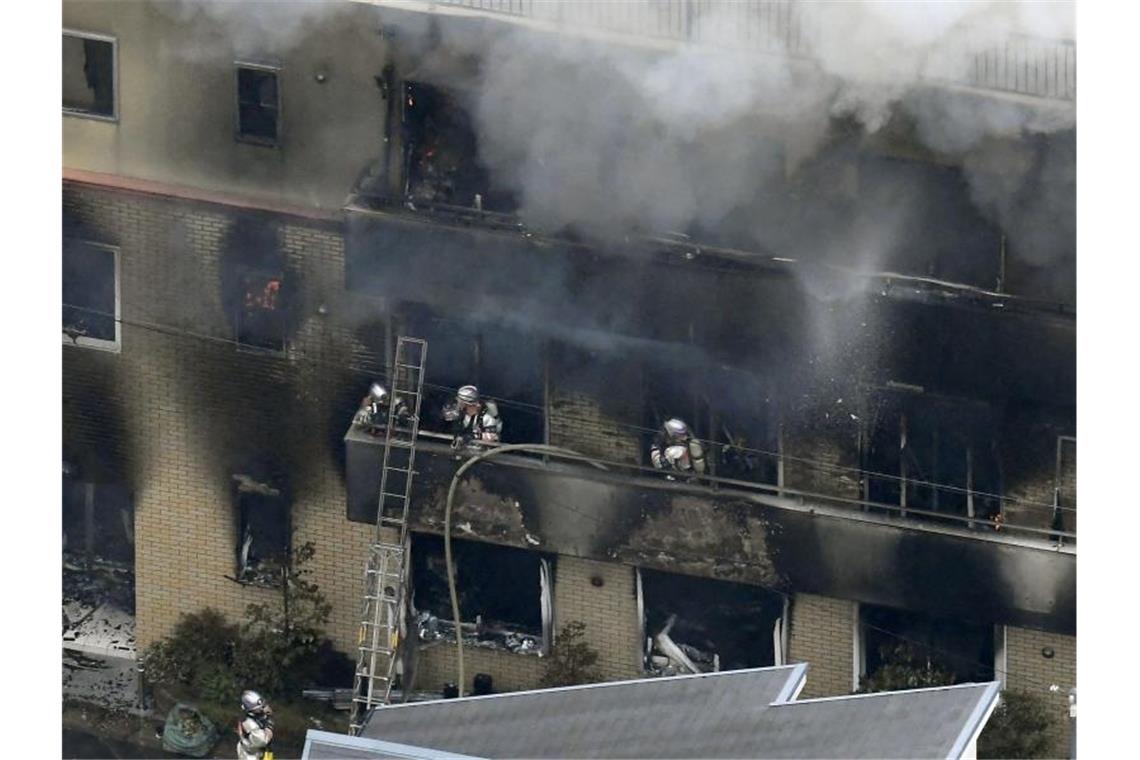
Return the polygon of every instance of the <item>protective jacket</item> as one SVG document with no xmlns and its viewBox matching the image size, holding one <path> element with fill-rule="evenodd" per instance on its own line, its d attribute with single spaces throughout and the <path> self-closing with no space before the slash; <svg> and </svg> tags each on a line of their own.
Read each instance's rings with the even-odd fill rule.
<svg viewBox="0 0 1140 760">
<path fill-rule="evenodd" d="M 239 737 L 239 741 L 237 745 L 237 754 L 238 760 L 262 760 L 273 739 L 273 723 L 270 717 L 247 714 L 245 718 L 239 722 L 237 730 Z"/>
<path fill-rule="evenodd" d="M 674 436 L 663 430 L 657 433 L 651 446 L 650 453 L 651 462 L 655 468 L 702 475 L 706 472 L 706 466 L 703 449 L 700 442 L 690 436 Z M 681 456 L 675 458 L 670 455 L 680 448 Z"/>
<path fill-rule="evenodd" d="M 500 441 L 503 424 L 494 401 L 478 401 L 476 411 L 472 414 L 467 413 L 465 407 L 456 402 L 446 405 L 443 412 L 444 419 L 451 423 L 456 445 L 480 441 L 491 443 L 496 443 Z"/>
</svg>

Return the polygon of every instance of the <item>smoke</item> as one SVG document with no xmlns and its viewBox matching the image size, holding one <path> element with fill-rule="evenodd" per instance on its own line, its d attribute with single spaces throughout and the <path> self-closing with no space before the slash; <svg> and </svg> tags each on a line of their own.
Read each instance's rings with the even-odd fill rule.
<svg viewBox="0 0 1140 760">
<path fill-rule="evenodd" d="M 836 188 L 836 174 L 813 171 L 844 144 L 852 145 L 907 122 L 919 146 L 962 168 L 979 213 L 1000 227 L 1027 259 L 1044 264 L 1073 250 L 1050 242 L 1039 223 L 1049 211 L 1073 217 L 1071 199 L 1054 189 L 1074 186 L 1073 164 L 1053 150 L 1042 151 L 1026 166 L 1020 161 L 1021 137 L 1073 129 L 1072 103 L 1034 102 L 917 86 L 930 81 L 968 82 L 976 53 L 1028 34 L 1072 39 L 1072 3 L 1006 2 L 769 3 L 778 12 L 796 8 L 785 35 L 764 26 L 764 46 L 743 39 L 758 15 L 756 3 L 693 4 L 701 13 L 693 23 L 704 45 L 649 50 L 562 30 L 557 35 L 504 25 L 438 24 L 430 33 L 403 29 L 401 43 L 417 61 L 417 79 L 463 88 L 478 133 L 479 157 L 497 184 L 516 196 L 521 217 L 534 228 L 573 232 L 604 243 L 634 233 L 697 232 L 778 255 L 874 271 L 905 259 L 918 214 L 941 180 L 910 177 L 894 192 L 864 197 L 866 168 L 851 154 L 839 169 L 856 177 L 853 188 Z M 995 164 L 1019 167 L 1015 177 L 993 172 Z"/>
</svg>

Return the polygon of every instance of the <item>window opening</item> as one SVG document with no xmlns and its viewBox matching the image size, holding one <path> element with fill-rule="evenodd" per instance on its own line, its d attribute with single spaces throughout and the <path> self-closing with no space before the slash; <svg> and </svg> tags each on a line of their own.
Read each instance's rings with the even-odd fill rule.
<svg viewBox="0 0 1140 760">
<path fill-rule="evenodd" d="M 460 103 L 459 94 L 421 82 L 405 82 L 403 117 L 405 153 L 405 195 L 410 202 L 438 203 L 501 212 L 511 212 L 516 205 L 510 194 L 492 187 L 489 174 L 479 162 L 477 140 L 469 116 Z"/>
<path fill-rule="evenodd" d="M 282 273 L 248 270 L 240 275 L 243 296 L 241 306 L 238 310 L 235 331 L 236 340 L 243 346 L 277 352 L 285 351 L 287 337 L 282 289 L 284 278 Z"/>
<path fill-rule="evenodd" d="M 992 495 L 1000 492 L 999 463 L 996 442 L 991 433 L 994 428 L 988 408 L 969 402 L 883 393 L 876 400 L 863 438 L 864 494 L 870 501 L 901 506 L 905 515 L 908 508 L 979 519 L 978 525 L 985 524 L 1000 512 L 1000 500 Z"/>
<path fill-rule="evenodd" d="M 64 238 L 63 245 L 62 329 L 64 343 L 106 350 L 118 351 L 120 347 L 119 303 L 119 273 L 118 248 L 86 241 Z"/>
<path fill-rule="evenodd" d="M 542 443 L 545 436 L 544 356 L 542 340 L 535 335 L 496 324 L 453 320 L 437 315 L 426 307 L 418 304 L 404 309 L 404 333 L 425 338 L 430 346 L 426 371 L 421 427 L 432 432 L 448 432 L 452 427 L 442 416 L 443 407 L 453 401 L 457 389 L 468 384 L 476 385 L 484 398 L 495 399 L 503 425 L 501 440 L 505 443 Z"/>
<path fill-rule="evenodd" d="M 68 114 L 111 120 L 116 119 L 116 87 L 117 81 L 116 52 L 116 41 L 113 37 L 74 31 L 64 31 L 62 41 L 62 104 L 64 112 Z"/>
<path fill-rule="evenodd" d="M 278 585 L 281 581 L 281 570 L 287 562 L 291 541 L 290 513 L 287 502 L 279 489 L 246 475 L 233 475 L 236 506 L 238 510 L 239 524 L 237 555 L 237 578 L 239 582 L 261 585 Z"/>
<path fill-rule="evenodd" d="M 669 675 L 770 666 L 775 664 L 778 650 L 783 644 L 782 623 L 784 612 L 784 597 L 778 593 L 756 586 L 642 569 L 640 573 L 644 616 L 646 671 L 654 675 Z"/>
<path fill-rule="evenodd" d="M 237 107 L 237 135 L 239 140 L 269 145 L 277 145 L 279 141 L 280 97 L 278 78 L 279 70 L 275 67 L 238 63 L 236 67 Z"/>
<path fill-rule="evenodd" d="M 913 688 L 969 682 L 993 681 L 995 656 L 994 626 L 939 618 L 917 612 L 860 604 L 861 638 L 863 645 L 861 690 L 872 691 Z"/>
<path fill-rule="evenodd" d="M 455 581 L 465 644 L 523 654 L 543 654 L 550 640 L 553 612 L 551 588 L 553 558 L 525 550 L 469 541 L 453 540 L 452 547 L 455 566 Z M 455 637 L 442 537 L 415 533 L 412 538 L 412 610 L 420 642 L 454 641 Z"/>
</svg>

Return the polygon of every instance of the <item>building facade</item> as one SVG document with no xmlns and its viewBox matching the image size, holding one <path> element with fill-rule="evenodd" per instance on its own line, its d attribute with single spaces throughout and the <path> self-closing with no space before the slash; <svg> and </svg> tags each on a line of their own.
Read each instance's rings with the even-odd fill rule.
<svg viewBox="0 0 1140 760">
<path fill-rule="evenodd" d="M 764 134 L 764 209 L 728 204 L 717 225 L 704 212 L 682 231 L 644 224 L 615 236 L 546 220 L 541 187 L 504 180 L 488 144 L 487 81 L 456 75 L 495 66 L 465 39 L 497 51 L 500 34 L 544 40 L 571 36 L 653 57 L 703 42 L 690 3 L 659 3 L 661 16 L 542 19 L 529 3 L 475 11 L 465 3 L 336 3 L 223 11 L 190 3 L 64 3 L 64 481 L 92 485 L 96 514 L 128 514 L 140 647 L 163 637 L 182 614 L 211 606 L 235 618 L 271 592 L 257 566 L 312 541 L 315 578 L 334 607 L 328 631 L 338 649 L 355 654 L 366 558 L 376 518 L 381 442 L 348 424 L 370 381 L 386 379 L 396 335 L 423 337 L 429 344 L 422 443 L 411 516 L 414 629 L 405 675 L 412 688 L 435 691 L 456 677 L 441 546 L 445 492 L 458 464 L 437 411 L 461 384 L 474 383 L 501 405 L 506 443 L 549 443 L 578 451 L 595 463 L 518 455 L 480 466 L 460 484 L 453 521 L 464 622 L 481 622 L 465 664 L 504 691 L 536 685 L 554 630 L 580 620 L 606 680 L 674 668 L 662 649 L 675 642 L 698 670 L 810 662 L 805 697 L 848 693 L 892 661 L 921 661 L 959 681 L 997 679 L 1055 702 L 1061 752 L 1067 691 L 1075 684 L 1075 249 L 1044 259 L 977 181 L 976 154 L 933 149 L 905 101 L 881 130 L 832 115 L 808 158 L 786 133 Z M 1032 78 L 980 51 L 967 77 L 930 77 L 906 96 L 952 108 L 994 108 L 1055 117 L 1073 108 L 1071 44 L 1040 42 L 1021 53 Z M 698 483 L 664 480 L 648 466 L 648 441 L 667 417 L 682 417 L 705 443 L 709 475 Z M 1017 155 L 1043 184 L 1074 143 L 1073 127 L 1004 134 L 985 163 L 999 180 Z M 874 246 L 876 236 L 851 237 L 872 208 L 894 207 L 910 194 L 923 198 L 868 267 L 806 250 L 851 245 Z M 800 40 L 796 3 L 749 3 L 759 33 L 798 67 L 812 55 Z M 768 239 L 742 234 L 758 218 Z"/>
</svg>

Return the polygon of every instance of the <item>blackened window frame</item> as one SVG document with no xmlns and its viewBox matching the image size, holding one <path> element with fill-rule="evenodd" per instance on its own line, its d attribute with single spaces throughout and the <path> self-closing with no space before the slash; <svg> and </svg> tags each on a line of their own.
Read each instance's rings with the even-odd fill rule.
<svg viewBox="0 0 1140 760">
<path fill-rule="evenodd" d="M 234 342 L 239 353 L 251 353 L 282 357 L 287 356 L 289 351 L 289 338 L 286 317 L 283 310 L 288 307 L 283 302 L 292 296 L 286 288 L 285 273 L 281 271 L 250 267 L 241 267 L 239 277 L 242 287 L 242 301 L 237 305 L 233 325 Z M 258 278 L 266 283 L 266 290 L 270 281 L 278 282 L 274 297 L 276 305 L 272 310 L 276 317 L 277 327 L 280 331 L 279 342 L 271 346 L 248 341 L 248 334 L 243 331 L 248 325 L 247 302 L 249 290 L 247 281 L 251 278 Z"/>
<path fill-rule="evenodd" d="M 121 353 L 122 343 L 121 312 L 121 288 L 120 249 L 116 246 L 74 237 L 65 237 L 61 251 L 61 257 L 65 255 L 68 244 L 103 250 L 111 253 L 113 257 L 114 287 L 114 320 L 115 338 L 111 340 L 81 336 L 71 337 L 65 331 L 62 335 L 63 344 L 113 353 Z M 65 309 L 68 304 L 64 303 Z"/>
<path fill-rule="evenodd" d="M 117 37 L 105 34 L 74 29 L 63 28 L 61 39 L 61 57 L 62 55 L 62 37 L 71 37 L 87 41 L 103 42 L 111 44 L 111 81 L 112 85 L 111 102 L 111 113 L 107 114 L 62 106 L 62 112 L 64 116 L 102 121 L 112 123 L 119 123 L 119 91 L 120 87 L 119 68 L 119 47 Z"/>
<path fill-rule="evenodd" d="M 267 576 L 266 571 L 278 571 L 290 563 L 293 549 L 294 526 L 291 505 L 279 489 L 272 489 L 273 493 L 261 493 L 243 490 L 235 474 L 232 497 L 236 521 L 237 537 L 234 575 L 233 580 L 243 585 L 270 588 L 280 588 L 282 580 L 279 571 Z M 244 569 L 241 557 L 247 529 L 252 532 L 255 519 L 250 516 L 250 511 L 260 501 L 261 507 L 270 507 L 279 513 L 283 524 L 284 542 L 278 546 L 273 547 L 267 552 L 260 547 L 264 544 L 257 544 L 258 561 Z M 254 533 L 253 538 L 257 542 L 259 535 Z M 268 563 L 268 568 L 262 568 L 263 563 Z M 256 572 L 261 567 L 261 573 Z"/>
<path fill-rule="evenodd" d="M 239 142 L 266 147 L 277 148 L 282 144 L 282 104 L 281 79 L 282 65 L 239 59 L 234 62 L 234 139 Z M 258 135 L 248 134 L 243 131 L 242 116 L 241 78 L 243 70 L 272 74 L 274 81 L 275 96 L 274 115 L 274 135 L 272 139 Z M 264 108 L 269 107 L 259 103 L 259 107 Z"/>
</svg>

